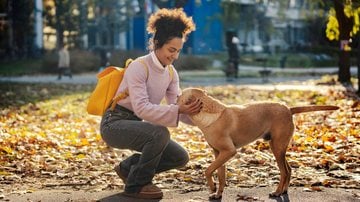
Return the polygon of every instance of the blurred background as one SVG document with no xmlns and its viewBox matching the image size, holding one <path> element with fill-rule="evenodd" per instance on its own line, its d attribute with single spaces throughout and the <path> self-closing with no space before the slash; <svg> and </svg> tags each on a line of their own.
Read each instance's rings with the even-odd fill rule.
<svg viewBox="0 0 360 202">
<path fill-rule="evenodd" d="M 350 66 L 357 64 L 358 59 L 359 17 L 360 8 L 358 0 L 271 0 L 15 0 L 0 0 L 0 75 L 13 75 L 39 73 L 53 73 L 57 71 L 57 52 L 62 43 L 68 45 L 70 51 L 72 72 L 76 73 L 96 71 L 107 64 L 122 66 L 125 59 L 134 58 L 147 52 L 147 43 L 150 36 L 146 33 L 146 25 L 148 17 L 159 8 L 183 8 L 188 15 L 193 17 L 197 27 L 195 32 L 191 33 L 183 49 L 181 57 L 175 64 L 178 70 L 204 70 L 217 68 L 225 71 L 233 60 L 236 67 L 243 65 L 253 65 L 271 67 L 289 68 L 296 67 L 305 68 L 339 66 L 339 81 L 344 82 L 350 81 Z"/>
</svg>

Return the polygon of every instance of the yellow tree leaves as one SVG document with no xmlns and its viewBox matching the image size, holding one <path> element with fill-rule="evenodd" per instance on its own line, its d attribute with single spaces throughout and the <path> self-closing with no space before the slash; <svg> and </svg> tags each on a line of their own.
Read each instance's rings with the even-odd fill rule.
<svg viewBox="0 0 360 202">
<path fill-rule="evenodd" d="M 339 30 L 339 26 L 338 22 L 336 18 L 335 9 L 333 8 L 331 8 L 329 12 L 328 21 L 326 28 L 326 37 L 330 40 L 339 40 L 339 34 L 340 34 Z"/>
<path fill-rule="evenodd" d="M 338 19 L 336 17 L 336 12 L 334 8 L 329 9 L 328 20 L 326 27 L 326 36 L 330 41 L 334 40 L 338 41 L 339 39 L 340 32 Z M 352 19 L 353 25 L 352 29 L 349 34 L 351 38 L 353 36 L 359 31 L 360 27 L 360 22 L 359 18 L 360 12 L 360 7 L 356 8 L 353 7 L 351 1 L 347 1 L 344 5 L 344 14 L 346 18 Z M 346 51 L 350 51 L 351 47 L 347 44 L 345 44 L 344 50 Z"/>
</svg>

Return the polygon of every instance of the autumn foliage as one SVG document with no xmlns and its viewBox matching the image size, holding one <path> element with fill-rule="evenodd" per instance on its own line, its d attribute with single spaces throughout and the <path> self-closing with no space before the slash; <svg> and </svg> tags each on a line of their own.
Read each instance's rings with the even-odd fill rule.
<svg viewBox="0 0 360 202">
<path fill-rule="evenodd" d="M 113 170 L 113 166 L 122 159 L 131 154 L 131 151 L 112 149 L 105 145 L 99 133 L 99 117 L 88 115 L 85 110 L 91 87 L 78 85 L 40 85 L 32 85 L 2 86 L 0 90 L 1 109 L 0 114 L 0 185 L 5 187 L 3 191 L 19 192 L 50 187 L 57 187 L 92 190 L 118 189 L 124 186 Z M 226 86 L 204 87 L 209 94 L 229 104 L 235 103 L 240 104 L 257 101 L 270 101 L 283 102 L 290 106 L 314 104 L 328 104 L 340 106 L 340 110 L 328 112 L 319 112 L 294 115 L 296 129 L 293 139 L 288 148 L 287 158 L 293 170 L 291 186 L 360 188 L 360 101 L 355 97 L 350 96 L 348 92 L 329 88 L 323 91 L 281 90 L 257 90 L 230 85 Z M 182 124 L 176 128 L 171 128 L 172 138 L 185 147 L 189 153 L 191 159 L 187 166 L 179 170 L 173 170 L 157 175 L 154 182 L 167 189 L 180 188 L 185 192 L 195 190 L 206 189 L 203 172 L 213 159 L 212 151 L 198 128 Z M 235 187 L 273 186 L 278 183 L 279 172 L 274 158 L 266 142 L 259 140 L 240 149 L 236 156 L 227 163 L 227 185 Z"/>
</svg>

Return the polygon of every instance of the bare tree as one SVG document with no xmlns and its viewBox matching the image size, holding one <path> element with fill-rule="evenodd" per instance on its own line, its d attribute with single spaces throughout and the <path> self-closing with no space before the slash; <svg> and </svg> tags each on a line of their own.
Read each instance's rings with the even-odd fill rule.
<svg viewBox="0 0 360 202">
<path fill-rule="evenodd" d="M 32 24 L 33 22 L 31 15 L 33 11 L 34 6 L 32 1 L 21 0 L 17 1 L 7 1 L 7 6 L 9 30 L 9 35 L 8 50 L 10 53 L 10 57 L 15 59 L 28 57 L 32 50 L 34 33 Z"/>
</svg>

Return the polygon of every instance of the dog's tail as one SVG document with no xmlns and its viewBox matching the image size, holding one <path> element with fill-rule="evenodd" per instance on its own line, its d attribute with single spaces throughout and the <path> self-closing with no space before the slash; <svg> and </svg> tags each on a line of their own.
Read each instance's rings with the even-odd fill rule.
<svg viewBox="0 0 360 202">
<path fill-rule="evenodd" d="M 290 110 L 292 114 L 302 113 L 305 112 L 319 111 L 332 110 L 336 110 L 340 108 L 338 106 L 328 105 L 321 105 L 317 106 L 315 105 L 311 105 L 309 106 L 292 107 L 291 106 Z"/>
</svg>

